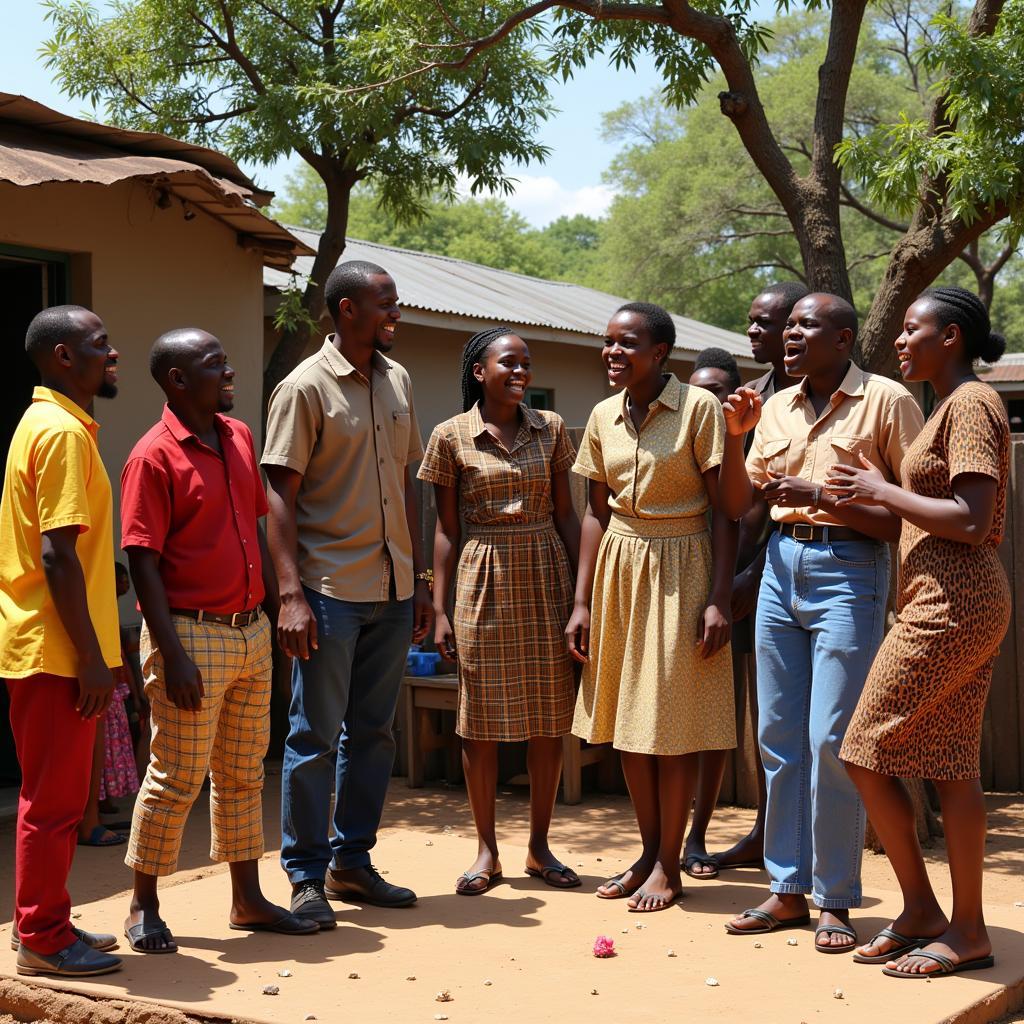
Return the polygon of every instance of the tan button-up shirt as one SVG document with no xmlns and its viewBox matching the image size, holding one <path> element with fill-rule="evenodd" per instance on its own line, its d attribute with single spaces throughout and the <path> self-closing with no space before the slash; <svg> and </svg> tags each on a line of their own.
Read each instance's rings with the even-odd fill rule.
<svg viewBox="0 0 1024 1024">
<path fill-rule="evenodd" d="M 285 466 L 303 475 L 296 502 L 299 572 L 304 586 L 338 600 L 365 602 L 388 600 L 392 571 L 398 600 L 409 598 L 414 590 L 412 548 L 405 507 L 406 466 L 422 456 L 422 444 L 413 404 L 412 386 L 408 372 L 400 365 L 375 353 L 372 384 L 339 353 L 330 334 L 319 352 L 298 365 L 275 390 L 270 401 L 263 465 Z"/>
<path fill-rule="evenodd" d="M 851 362 L 842 383 L 818 417 L 806 393 L 806 382 L 779 391 L 765 403 L 746 462 L 749 477 L 757 485 L 769 481 L 768 470 L 823 485 L 832 464 L 860 465 L 858 455 L 862 452 L 890 482 L 899 482 L 904 454 L 924 425 L 921 410 L 908 390 L 896 381 L 864 371 Z M 842 525 L 839 520 L 825 512 L 808 507 L 796 508 L 773 506 L 770 515 L 776 522 L 807 522 L 823 525 Z"/>
</svg>

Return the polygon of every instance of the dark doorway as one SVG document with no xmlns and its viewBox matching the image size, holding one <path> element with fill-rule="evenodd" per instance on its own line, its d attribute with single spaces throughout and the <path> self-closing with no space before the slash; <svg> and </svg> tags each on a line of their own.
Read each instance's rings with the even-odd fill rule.
<svg viewBox="0 0 1024 1024">
<path fill-rule="evenodd" d="M 0 248 L 0 307 L 5 311 L 0 321 L 0 344 L 5 366 L 2 381 L 2 401 L 0 405 L 0 444 L 5 464 L 11 438 L 20 419 L 31 400 L 32 390 L 39 382 L 39 376 L 24 350 L 25 332 L 33 317 L 44 308 L 67 302 L 67 260 L 62 255 Z M 0 686 L 0 786 L 20 783 L 20 776 L 10 731 L 6 687 Z"/>
</svg>

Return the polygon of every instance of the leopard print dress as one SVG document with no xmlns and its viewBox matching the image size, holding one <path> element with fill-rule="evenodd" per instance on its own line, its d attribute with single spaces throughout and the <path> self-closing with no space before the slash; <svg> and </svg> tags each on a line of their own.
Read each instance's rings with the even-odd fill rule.
<svg viewBox="0 0 1024 1024">
<path fill-rule="evenodd" d="M 979 777 L 982 722 L 995 657 L 1008 625 L 1011 601 L 1008 581 L 996 549 L 1003 535 L 1009 460 L 1009 426 L 1003 406 L 995 390 L 975 380 L 960 385 L 934 413 L 906 454 L 902 468 L 902 487 L 931 498 L 953 499 L 952 480 L 961 473 L 975 473 L 994 478 L 998 484 L 995 512 L 988 537 L 978 547 L 937 537 L 905 521 L 902 528 L 896 623 L 880 647 L 841 749 L 841 759 L 888 776 L 964 781 Z"/>
</svg>

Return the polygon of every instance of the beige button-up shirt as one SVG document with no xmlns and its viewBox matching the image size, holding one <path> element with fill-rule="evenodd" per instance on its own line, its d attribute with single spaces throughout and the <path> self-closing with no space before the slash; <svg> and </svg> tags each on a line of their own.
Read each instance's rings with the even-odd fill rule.
<svg viewBox="0 0 1024 1024">
<path fill-rule="evenodd" d="M 365 602 L 387 600 L 393 571 L 397 599 L 408 599 L 414 590 L 412 544 L 405 509 L 406 466 L 422 456 L 422 444 L 414 409 L 411 379 L 403 366 L 375 353 L 372 384 L 339 353 L 330 334 L 319 352 L 298 365 L 275 390 L 271 398 L 262 464 L 288 467 L 303 475 L 296 502 L 299 572 L 304 586 L 338 600 Z"/>
<path fill-rule="evenodd" d="M 824 485 L 831 464 L 860 466 L 858 455 L 862 452 L 890 482 L 899 482 L 904 454 L 924 425 L 921 410 L 908 390 L 891 379 L 864 371 L 852 362 L 842 382 L 818 417 L 807 395 L 806 382 L 779 391 L 765 403 L 746 462 L 748 473 L 755 485 L 769 481 L 769 470 Z M 773 506 L 770 515 L 775 522 L 808 522 L 820 525 L 842 525 L 838 519 L 818 509 Z"/>
</svg>

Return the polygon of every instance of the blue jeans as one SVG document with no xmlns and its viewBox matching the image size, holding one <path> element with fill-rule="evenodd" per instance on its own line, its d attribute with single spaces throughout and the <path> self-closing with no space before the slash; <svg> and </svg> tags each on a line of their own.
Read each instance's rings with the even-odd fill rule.
<svg viewBox="0 0 1024 1024">
<path fill-rule="evenodd" d="M 412 629 L 413 601 L 344 602 L 305 588 L 305 596 L 317 619 L 318 648 L 307 661 L 293 660 L 292 693 L 282 775 L 282 864 L 292 884 L 309 879 L 323 880 L 328 866 L 345 869 L 369 865 L 394 760 L 395 745 L 392 728 Z M 328 840 L 331 789 L 335 794 L 334 835 Z"/>
<path fill-rule="evenodd" d="M 765 860 L 773 893 L 810 894 L 820 909 L 857 908 L 862 900 L 860 873 L 865 823 L 864 807 L 838 756 L 841 744 L 882 637 L 889 578 L 889 552 L 885 544 L 855 541 L 807 543 L 776 533 L 770 539 L 757 608 L 755 635 L 760 748 L 767 781 Z"/>
</svg>

